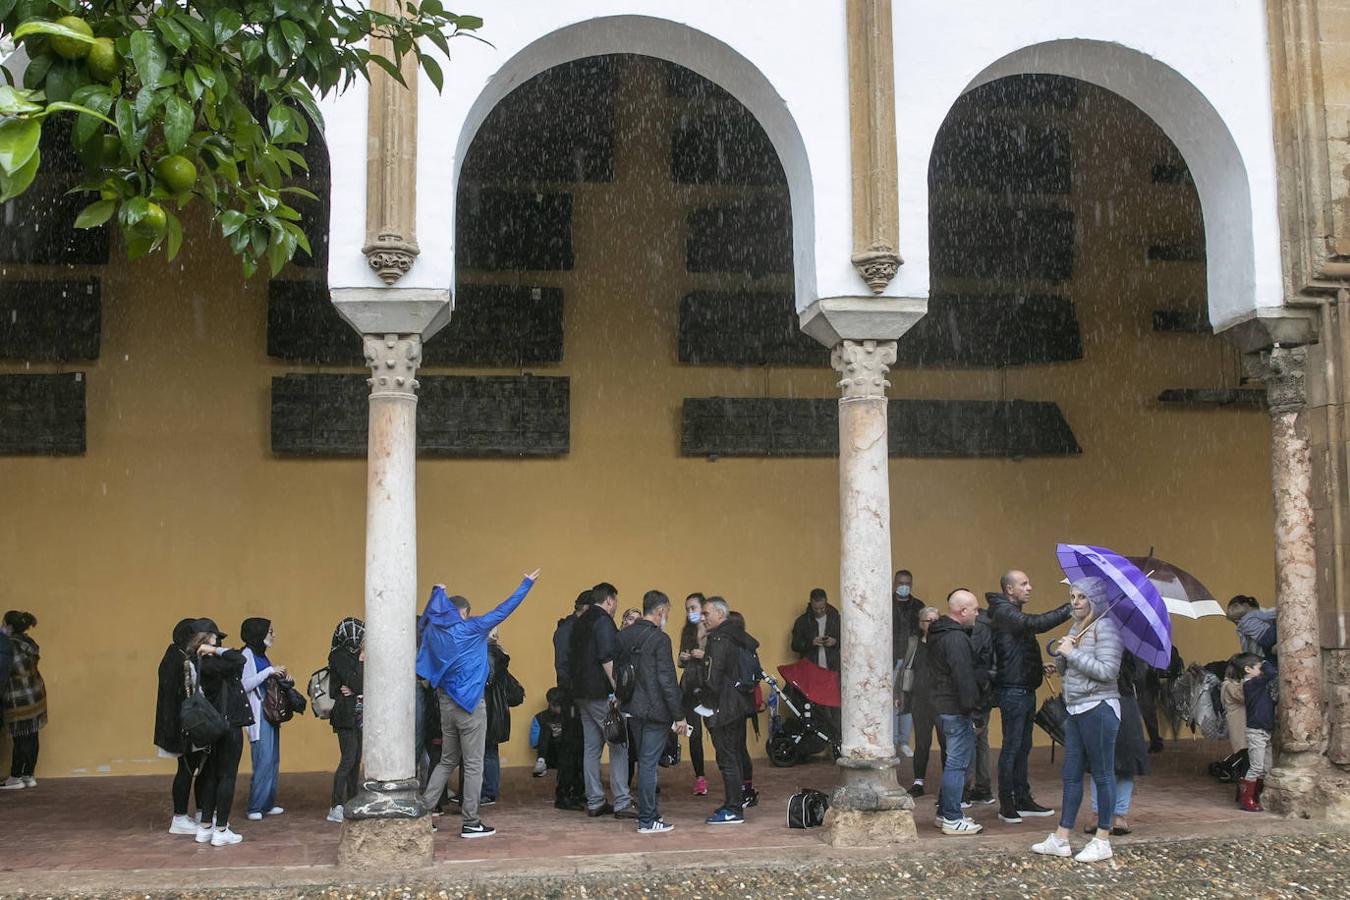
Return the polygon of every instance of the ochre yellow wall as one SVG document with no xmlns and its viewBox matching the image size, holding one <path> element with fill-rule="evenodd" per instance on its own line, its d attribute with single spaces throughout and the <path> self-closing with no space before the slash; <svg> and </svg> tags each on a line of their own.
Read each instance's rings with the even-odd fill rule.
<svg viewBox="0 0 1350 900">
<path fill-rule="evenodd" d="M 6 514 L 0 522 L 0 605 L 36 613 L 52 720 L 42 736 L 41 775 L 169 772 L 151 746 L 156 665 L 179 617 L 209 615 L 234 637 L 244 616 L 270 616 L 278 632 L 272 658 L 305 675 L 323 663 L 334 622 L 362 610 L 365 461 L 278 460 L 269 453 L 269 379 L 297 367 L 265 356 L 265 284 L 240 281 L 237 263 L 198 227 L 179 261 L 114 262 L 104 270 L 103 355 L 83 368 L 88 377 L 88 451 L 82 458 L 0 458 Z M 571 455 L 550 461 L 423 461 L 418 469 L 419 585 L 443 581 L 484 609 L 507 594 L 523 572 L 541 565 L 544 577 L 501 635 L 528 694 L 502 762 L 526 764 L 528 720 L 553 680 L 549 635 L 580 589 L 605 579 L 619 586 L 621 607 L 637 604 L 644 589 L 717 592 L 745 613 L 768 667 L 788 660 L 787 632 L 814 585 L 838 593 L 837 469 L 833 460 L 688 459 L 678 456 L 680 401 L 693 395 L 835 397 L 833 371 L 688 367 L 674 359 L 677 300 L 693 288 L 727 283 L 684 272 L 684 211 L 714 192 L 667 183 L 665 125 L 674 105 L 642 79 L 626 81 L 616 180 L 575 187 L 575 270 L 521 279 L 565 289 L 565 361 L 538 372 L 571 376 Z M 1148 311 L 1202 289 L 1203 265 L 1144 263 L 1144 248 L 1163 226 L 1188 219 L 1176 191 L 1148 183 L 1158 135 L 1136 111 L 1096 91 L 1074 119 L 1080 241 L 1072 292 L 1083 328 L 1084 360 L 1009 370 L 894 371 L 894 397 L 1046 399 L 1058 402 L 1086 452 L 1076 459 L 891 461 L 894 563 L 916 571 L 916 593 L 932 603 L 958 585 L 986 591 L 1009 565 L 1026 568 L 1036 587 L 1035 610 L 1064 598 L 1052 552 L 1057 541 L 1093 542 L 1134 554 L 1149 549 L 1190 568 L 1220 597 L 1240 591 L 1270 597 L 1272 560 L 1266 417 L 1260 411 L 1171 409 L 1153 401 L 1161 388 L 1232 384 L 1235 359 L 1217 338 L 1152 334 Z M 337 746 L 326 724 L 306 717 L 284 727 L 283 766 L 288 771 L 332 768 Z M 1176 641 L 1187 659 L 1211 660 L 1235 650 L 1230 625 L 1176 622 Z M 0 371 L 53 371 L 56 367 L 10 363 Z"/>
</svg>

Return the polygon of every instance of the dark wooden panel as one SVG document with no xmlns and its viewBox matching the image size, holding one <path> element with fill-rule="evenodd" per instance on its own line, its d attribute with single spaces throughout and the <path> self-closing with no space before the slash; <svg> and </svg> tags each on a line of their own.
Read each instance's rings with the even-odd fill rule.
<svg viewBox="0 0 1350 900">
<path fill-rule="evenodd" d="M 1005 208 L 989 202 L 979 203 L 951 198 L 936 199 L 930 210 L 931 269 L 936 276 L 1038 280 L 1057 283 L 1071 278 L 1074 262 L 1074 213 L 1070 210 L 1054 207 Z"/>
<path fill-rule="evenodd" d="M 1166 243 L 1162 242 L 1150 244 L 1147 251 L 1147 258 L 1152 261 L 1177 262 L 1197 262 L 1206 260 L 1206 250 L 1204 242 L 1200 240 L 1192 242 L 1186 242 Z"/>
<path fill-rule="evenodd" d="M 754 365 L 828 366 L 828 351 L 800 330 L 792 293 L 747 293 L 695 292 L 683 297 L 680 301 L 678 335 L 678 358 L 682 363 L 749 366 Z"/>
<path fill-rule="evenodd" d="M 492 366 L 513 367 L 558 363 L 563 356 L 563 298 L 561 289 L 524 286 L 468 284 L 459 286 L 451 322 L 423 346 L 423 366 Z M 274 281 L 269 283 L 268 326 L 268 355 L 283 359 L 331 365 L 365 365 L 360 337 L 338 314 L 323 283 Z"/>
<path fill-rule="evenodd" d="M 698 209 L 688 215 L 687 268 L 690 272 L 736 273 L 757 277 L 772 274 L 784 274 L 793 272 L 791 211 L 786 191 L 780 195 L 749 203 Z"/>
<path fill-rule="evenodd" d="M 963 294 L 959 295 L 936 295 L 930 298 L 928 312 L 898 343 L 897 365 L 1000 367 L 1069 361 L 1083 358 L 1081 335 L 1073 304 L 1068 298 L 1055 295 L 1018 295 Z"/>
<path fill-rule="evenodd" d="M 1152 315 L 1152 330 L 1158 332 L 1212 334 L 1213 330 L 1208 318 L 1206 311 L 1182 310 L 1153 310 Z"/>
<path fill-rule="evenodd" d="M 760 125 L 746 108 L 732 100 L 731 104 L 716 112 L 701 115 L 687 114 L 678 119 L 671 136 L 671 177 L 675 183 L 766 186 L 786 184 L 786 178 L 773 145 Z"/>
<path fill-rule="evenodd" d="M 0 375 L 0 455 L 82 455 L 86 449 L 85 380 L 83 371 L 72 373 L 32 375 Z"/>
<path fill-rule="evenodd" d="M 941 401 L 896 399 L 889 402 L 889 454 L 898 457 L 1010 457 L 1076 455 L 1082 451 L 1056 403 L 1035 401 Z M 838 455 L 838 402 L 831 399 L 731 398 L 685 398 L 682 413 L 682 454 L 687 456 L 824 457 Z"/>
<path fill-rule="evenodd" d="M 1163 390 L 1157 398 L 1160 402 L 1172 404 L 1202 406 L 1227 406 L 1231 405 L 1263 408 L 1266 404 L 1266 392 L 1262 389 L 1193 389 L 1180 388 Z"/>
<path fill-rule="evenodd" d="M 426 457 L 550 457 L 567 455 L 570 445 L 570 399 L 568 379 L 525 376 L 421 376 L 417 411 L 418 455 Z M 288 375 L 272 379 L 272 449 L 278 456 L 359 457 L 367 453 L 368 389 L 364 375 Z"/>
<path fill-rule="evenodd" d="M 1193 177 L 1184 162 L 1176 163 L 1159 163 L 1154 165 L 1151 170 L 1151 181 L 1156 184 L 1179 185 L 1194 185 Z"/>
<path fill-rule="evenodd" d="M 25 193 L 0 205 L 0 263 L 17 263 L 47 265 L 101 265 L 107 263 L 109 251 L 107 226 L 89 230 L 74 230 L 74 222 L 80 211 L 97 198 L 97 194 L 68 192 L 85 179 L 83 168 L 71 149 L 70 126 L 66 119 L 54 116 L 44 122 L 40 151 L 42 159 L 38 175 Z"/>
<path fill-rule="evenodd" d="M 935 194 L 950 188 L 972 188 L 994 193 L 1038 193 L 1062 195 L 1071 193 L 1071 138 L 1069 129 L 1023 121 L 1009 121 L 987 116 L 951 120 L 940 130 L 930 166 L 930 190 Z"/>
<path fill-rule="evenodd" d="M 572 201 L 571 194 L 524 192 L 466 186 L 460 191 L 457 215 L 457 262 L 460 269 L 472 271 L 537 271 L 570 270 L 573 265 L 571 226 Z"/>
<path fill-rule="evenodd" d="M 618 57 L 601 55 L 563 64 L 539 74 L 511 92 L 491 111 L 472 143 L 465 160 L 463 175 L 467 180 L 496 183 L 541 182 L 607 182 L 613 179 L 615 138 L 614 103 L 617 84 Z"/>
<path fill-rule="evenodd" d="M 100 280 L 93 278 L 79 281 L 0 281 L 0 358 L 26 360 L 93 360 L 98 358 L 100 349 L 101 321 Z"/>
</svg>

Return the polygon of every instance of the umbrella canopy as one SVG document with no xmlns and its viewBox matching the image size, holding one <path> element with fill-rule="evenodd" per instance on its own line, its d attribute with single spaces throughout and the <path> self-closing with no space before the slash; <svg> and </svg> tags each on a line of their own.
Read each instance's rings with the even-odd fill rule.
<svg viewBox="0 0 1350 900">
<path fill-rule="evenodd" d="M 1171 623 L 1166 605 L 1158 590 L 1134 563 L 1108 549 L 1076 544 L 1058 544 L 1056 550 L 1058 562 L 1068 578 L 1072 581 L 1087 577 L 1101 578 L 1107 585 L 1108 613 L 1118 626 L 1124 647 L 1147 664 L 1156 668 L 1166 669 L 1171 659 Z"/>
<path fill-rule="evenodd" d="M 1142 571 L 1164 599 L 1168 613 L 1194 619 L 1212 616 L 1224 617 L 1224 611 L 1213 595 L 1197 578 L 1178 566 L 1151 556 L 1145 557 L 1125 557 Z"/>
</svg>

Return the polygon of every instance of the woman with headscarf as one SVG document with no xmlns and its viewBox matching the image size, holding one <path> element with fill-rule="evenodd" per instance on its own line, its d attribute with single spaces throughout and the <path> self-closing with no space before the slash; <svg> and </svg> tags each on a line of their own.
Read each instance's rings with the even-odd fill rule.
<svg viewBox="0 0 1350 900">
<path fill-rule="evenodd" d="M 338 739 L 340 758 L 333 780 L 331 809 L 327 817 L 328 821 L 339 823 L 343 822 L 345 806 L 359 790 L 363 707 L 363 649 L 365 626 L 361 619 L 346 617 L 339 622 L 333 634 L 328 662 L 329 674 L 329 689 L 334 702 L 329 722 Z"/>
<path fill-rule="evenodd" d="M 3 717 L 12 738 L 13 746 L 10 777 L 0 784 L 0 789 L 11 790 L 37 787 L 34 774 L 39 751 L 38 733 L 47 724 L 47 705 L 45 683 L 38 669 L 40 653 L 37 643 L 27 633 L 38 622 L 31 613 L 13 610 L 5 613 L 0 628 L 12 643 L 12 664 L 7 682 L 0 686 L 0 703 L 3 707 Z"/>
<path fill-rule="evenodd" d="M 243 747 L 243 728 L 252 724 L 252 713 L 241 682 L 245 659 L 240 651 L 221 646 L 226 637 L 210 619 L 199 619 L 192 625 L 196 633 L 189 643 L 189 655 L 195 657 L 197 681 L 204 697 L 222 714 L 228 726 L 224 735 L 210 746 L 202 789 L 204 800 L 202 814 L 195 841 L 218 847 L 240 843 L 243 837 L 229 828 L 237 775 Z"/>
<path fill-rule="evenodd" d="M 252 768 L 247 815 L 249 820 L 261 820 L 264 815 L 280 815 L 285 810 L 276 804 L 277 778 L 279 767 L 279 724 L 268 721 L 263 713 L 263 700 L 269 678 L 284 679 L 288 677 L 287 667 L 269 662 L 268 653 L 276 635 L 270 620 L 263 618 L 247 618 L 241 624 L 241 638 L 245 645 L 243 652 L 245 662 L 241 682 L 247 695 L 254 722 L 248 729 Z"/>
<path fill-rule="evenodd" d="M 1100 578 L 1090 577 L 1074 581 L 1069 588 L 1072 623 L 1069 634 L 1061 639 L 1055 653 L 1057 667 L 1063 678 L 1063 697 L 1068 713 L 1065 725 L 1065 749 L 1062 773 L 1063 803 L 1059 828 L 1032 848 L 1035 853 L 1069 858 L 1072 853 L 1068 839 L 1082 802 L 1084 773 L 1090 768 L 1097 787 L 1098 817 L 1096 834 L 1074 858 L 1080 862 L 1097 862 L 1113 856 L 1109 840 L 1116 801 L 1114 748 L 1122 717 L 1118 680 L 1123 648 L 1117 627 L 1106 613 L 1107 601 L 1106 583 Z"/>
<path fill-rule="evenodd" d="M 154 731 L 154 743 L 160 757 L 177 759 L 177 770 L 172 785 L 173 818 L 169 830 L 170 835 L 196 835 L 197 823 L 188 814 L 188 805 L 195 775 L 197 786 L 197 806 L 199 813 L 203 805 L 202 778 L 203 755 L 201 751 L 185 745 L 180 719 L 181 707 L 186 695 L 185 665 L 188 661 L 187 644 L 193 634 L 193 618 L 180 620 L 173 630 L 171 642 L 166 649 L 158 668 L 158 690 Z"/>
</svg>

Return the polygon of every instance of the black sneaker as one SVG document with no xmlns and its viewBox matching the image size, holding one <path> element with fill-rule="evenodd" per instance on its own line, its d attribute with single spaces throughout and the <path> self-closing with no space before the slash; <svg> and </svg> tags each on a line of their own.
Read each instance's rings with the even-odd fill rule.
<svg viewBox="0 0 1350 900">
<path fill-rule="evenodd" d="M 1018 800 L 1016 804 L 1016 810 L 1019 816 L 1028 817 L 1049 817 L 1055 815 L 1055 810 L 1040 805 L 1029 795 Z"/>
<path fill-rule="evenodd" d="M 480 822 L 474 825 L 463 825 L 461 829 L 461 837 L 467 839 L 486 837 L 496 834 L 495 829 L 480 821 Z"/>
<path fill-rule="evenodd" d="M 758 805 L 758 791 L 752 788 L 744 789 L 743 796 L 743 800 L 741 806 L 742 809 L 748 809 Z"/>
<path fill-rule="evenodd" d="M 979 805 L 991 805 L 997 802 L 993 795 L 989 793 L 972 793 L 968 799 L 972 804 Z"/>
<path fill-rule="evenodd" d="M 1017 806 L 1010 798 L 1003 798 L 1000 803 L 999 819 L 1006 823 L 1017 824 L 1023 821 L 1018 811 Z"/>
<path fill-rule="evenodd" d="M 924 795 L 925 793 L 924 785 L 916 781 L 908 790 L 909 795 L 916 798 Z"/>
<path fill-rule="evenodd" d="M 555 809 L 570 811 L 582 811 L 586 810 L 585 804 L 570 800 L 564 800 L 560 799 L 555 801 Z"/>
<path fill-rule="evenodd" d="M 614 811 L 614 818 L 619 819 L 629 819 L 636 820 L 639 816 L 635 804 L 634 803 Z"/>
<path fill-rule="evenodd" d="M 496 798 L 482 798 L 480 801 L 480 806 L 491 806 L 496 804 Z"/>
<path fill-rule="evenodd" d="M 604 803 L 600 807 L 593 809 L 587 808 L 587 815 L 590 817 L 600 817 L 614 813 L 613 807 L 609 803 Z"/>
</svg>

